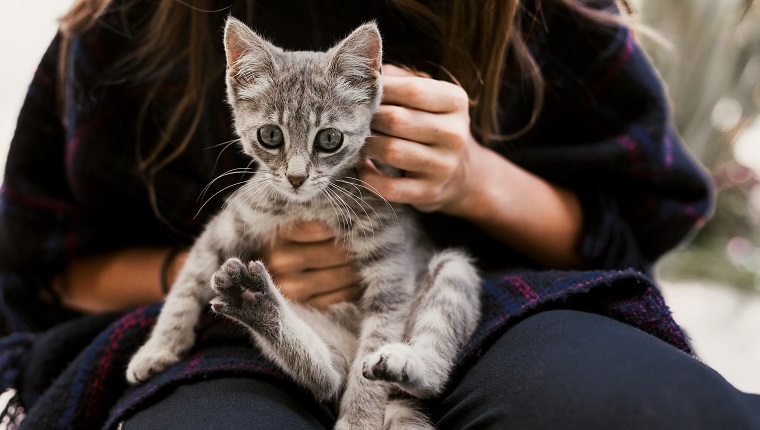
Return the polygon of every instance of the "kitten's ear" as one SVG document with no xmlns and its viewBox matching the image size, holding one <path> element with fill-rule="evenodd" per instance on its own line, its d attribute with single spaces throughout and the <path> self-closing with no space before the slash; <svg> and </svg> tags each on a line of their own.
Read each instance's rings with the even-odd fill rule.
<svg viewBox="0 0 760 430">
<path fill-rule="evenodd" d="M 375 23 L 371 22 L 359 27 L 330 51 L 331 55 L 327 72 L 334 76 L 341 76 L 357 83 L 364 82 L 374 82 L 380 79 L 382 59 L 382 40 L 378 29 Z"/>
<path fill-rule="evenodd" d="M 264 73 L 274 76 L 276 65 L 273 53 L 280 50 L 266 41 L 250 29 L 247 25 L 233 17 L 228 17 L 224 31 L 224 44 L 227 61 L 227 74 L 232 78 L 243 81 L 252 81 Z"/>
</svg>

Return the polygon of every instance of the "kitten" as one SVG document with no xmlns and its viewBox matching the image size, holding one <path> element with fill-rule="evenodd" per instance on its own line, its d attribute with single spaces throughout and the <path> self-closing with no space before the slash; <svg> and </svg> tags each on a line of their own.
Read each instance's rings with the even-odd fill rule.
<svg viewBox="0 0 760 430">
<path fill-rule="evenodd" d="M 211 300 L 212 309 L 247 326 L 263 353 L 321 401 L 340 400 L 338 429 L 434 428 L 414 402 L 437 395 L 443 389 L 456 357 L 476 326 L 479 315 L 479 278 L 469 258 L 459 251 L 433 252 L 408 207 L 387 203 L 356 178 L 355 166 L 366 138 L 370 135 L 370 123 L 381 97 L 381 37 L 375 24 L 364 24 L 328 52 L 285 52 L 262 39 L 241 22 L 230 17 L 225 28 L 228 99 L 244 151 L 258 162 L 258 173 L 229 198 L 223 211 L 214 217 L 195 244 L 168 297 L 151 336 L 131 360 L 126 377 L 132 383 L 142 382 L 176 362 L 194 343 L 193 328 L 203 307 Z M 348 241 L 365 292 L 358 302 L 336 304 L 323 311 L 285 300 L 262 263 L 254 260 L 263 243 L 271 239 L 279 227 L 306 220 L 322 220 L 337 232 L 338 240 Z"/>
</svg>

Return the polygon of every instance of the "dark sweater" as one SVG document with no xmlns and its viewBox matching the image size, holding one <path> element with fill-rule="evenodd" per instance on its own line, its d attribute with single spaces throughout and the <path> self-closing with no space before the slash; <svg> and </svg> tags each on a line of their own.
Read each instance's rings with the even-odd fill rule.
<svg viewBox="0 0 760 430">
<path fill-rule="evenodd" d="M 55 38 L 35 74 L 11 145 L 0 200 L 0 322 L 3 333 L 12 335 L 0 341 L 0 383 L 21 387 L 21 399 L 30 413 L 25 422 L 31 428 L 99 428 L 116 422 L 144 401 L 181 380 L 227 374 L 287 379 L 257 352 L 242 329 L 210 314 L 198 325 L 198 343 L 186 359 L 142 386 L 127 390 L 124 372 L 128 358 L 144 340 L 160 309 L 159 303 L 122 314 L 79 316 L 38 298 L 49 291 L 50 279 L 72 258 L 135 245 L 188 245 L 227 195 L 219 194 L 196 216 L 203 201 L 197 198 L 211 179 L 230 168 L 248 165 L 242 154 L 218 144 L 233 139 L 221 81 L 217 82 L 191 146 L 155 177 L 157 206 L 165 223 L 152 210 L 146 185 L 137 167 L 135 141 L 154 142 L 168 109 L 182 92 L 186 69 L 175 70 L 176 80 L 152 101 L 149 120 L 140 129 L 136 115 L 146 96 L 146 88 L 113 79 L 109 71 L 132 42 L 120 15 L 111 11 L 91 30 L 73 40 L 66 76 L 66 118 L 61 118 L 56 104 L 59 39 Z M 579 194 L 586 222 L 580 251 L 594 270 L 579 272 L 542 271 L 466 222 L 439 214 L 422 215 L 423 223 L 437 243 L 467 247 L 485 271 L 483 316 L 480 327 L 459 360 L 458 374 L 503 331 L 525 316 L 550 308 L 581 309 L 606 315 L 640 328 L 688 352 L 688 344 L 647 273 L 655 260 L 682 239 L 710 213 L 710 184 L 701 168 L 690 158 L 671 127 L 667 101 L 659 78 L 627 29 L 606 30 L 571 15 L 549 1 L 525 2 L 521 25 L 547 82 L 546 103 L 537 124 L 524 136 L 492 148 L 524 168 Z M 282 2 L 258 0 L 252 26 L 285 49 L 326 49 L 362 22 L 376 19 L 384 39 L 385 61 L 434 71 L 439 44 L 379 1 L 330 0 Z M 518 73 L 507 73 L 502 98 L 502 132 L 520 129 L 533 109 L 530 93 Z M 150 2 L 137 3 L 127 16 L 146 16 Z M 232 184 L 223 180 L 214 183 L 207 197 Z M 226 12 L 216 13 L 220 30 Z"/>
</svg>

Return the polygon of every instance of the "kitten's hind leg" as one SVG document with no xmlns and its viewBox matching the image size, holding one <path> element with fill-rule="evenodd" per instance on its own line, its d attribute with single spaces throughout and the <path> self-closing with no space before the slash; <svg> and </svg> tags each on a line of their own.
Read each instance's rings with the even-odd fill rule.
<svg viewBox="0 0 760 430">
<path fill-rule="evenodd" d="M 391 381 L 400 389 L 420 399 L 435 396 L 443 389 L 457 355 L 474 330 L 480 315 L 480 281 L 476 271 L 469 258 L 460 252 L 451 250 L 439 253 L 430 262 L 425 283 L 419 293 L 411 314 L 407 343 L 388 343 L 364 358 L 363 374 L 367 379 Z"/>
<path fill-rule="evenodd" d="M 343 386 L 348 367 L 346 359 L 338 350 L 327 343 L 302 319 L 295 313 L 274 283 L 262 262 L 252 261 L 246 264 L 236 258 L 230 258 L 212 277 L 211 285 L 218 295 L 211 302 L 212 310 L 239 322 L 248 328 L 264 354 L 276 363 L 297 382 L 309 390 L 318 400 L 327 400 L 336 398 Z"/>
<path fill-rule="evenodd" d="M 389 342 L 396 342 L 402 339 L 409 305 L 413 296 L 414 275 L 404 270 L 394 273 L 377 269 L 369 264 L 363 268 L 367 285 L 361 301 L 363 315 L 357 352 L 350 368 L 345 391 L 341 399 L 339 417 L 334 430 L 350 430 L 357 429 L 378 430 L 382 428 L 391 385 L 382 381 L 373 381 L 363 376 L 362 358 Z M 386 261 L 382 265 L 386 267 L 406 267 L 402 262 L 390 262 Z"/>
<path fill-rule="evenodd" d="M 386 408 L 383 426 L 383 430 L 435 430 L 434 426 L 426 415 L 422 410 L 417 400 L 408 398 L 399 398 L 391 397 Z"/>
</svg>

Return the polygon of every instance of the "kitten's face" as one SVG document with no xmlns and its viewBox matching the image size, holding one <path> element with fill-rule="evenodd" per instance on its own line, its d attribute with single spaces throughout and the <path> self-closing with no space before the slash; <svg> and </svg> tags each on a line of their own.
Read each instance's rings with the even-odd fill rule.
<svg viewBox="0 0 760 430">
<path fill-rule="evenodd" d="M 232 107 L 236 130 L 241 139 L 244 151 L 258 161 L 260 170 L 256 180 L 263 178 L 272 189 L 291 200 L 307 201 L 322 193 L 334 177 L 354 165 L 360 157 L 360 150 L 369 134 L 372 116 L 379 103 L 381 94 L 381 43 L 379 34 L 374 24 L 363 25 L 328 52 L 285 52 L 263 40 L 242 23 L 230 17 L 225 28 L 225 46 L 228 60 L 227 75 L 228 101 Z"/>
</svg>

